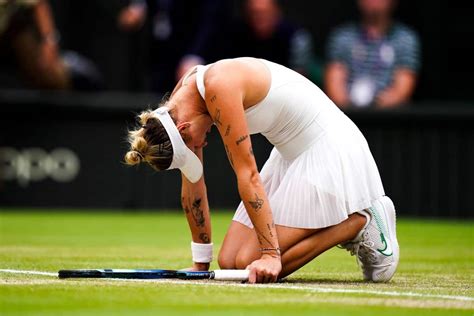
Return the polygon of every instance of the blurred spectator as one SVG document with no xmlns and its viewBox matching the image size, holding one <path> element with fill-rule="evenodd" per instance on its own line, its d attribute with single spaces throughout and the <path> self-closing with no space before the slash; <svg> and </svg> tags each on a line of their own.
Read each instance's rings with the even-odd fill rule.
<svg viewBox="0 0 474 316">
<path fill-rule="evenodd" d="M 22 0 L 0 2 L 0 47 L 1 65 L 2 69 L 8 68 L 13 69 L 17 69 L 11 65 L 15 63 L 20 70 L 23 77 L 27 80 L 30 85 L 38 88 L 65 89 L 69 87 L 70 83 L 65 66 L 59 57 L 58 48 L 58 37 L 51 14 L 49 6 L 45 0 L 32 1 Z"/>
<path fill-rule="evenodd" d="M 145 0 L 135 0 L 130 2 L 130 4 L 120 11 L 118 18 L 118 27 L 124 31 L 130 32 L 137 31 L 144 25 L 146 19 L 147 7 Z"/>
<path fill-rule="evenodd" d="M 231 26 L 231 30 L 227 36 L 228 43 L 226 47 L 225 57 L 233 57 L 248 56 L 266 59 L 286 66 L 293 69 L 306 76 L 317 83 L 321 82 L 322 71 L 313 54 L 313 43 L 310 33 L 303 28 L 292 23 L 285 18 L 279 3 L 277 0 L 246 0 L 244 3 L 244 20 L 238 21 Z"/>
<path fill-rule="evenodd" d="M 172 90 L 176 82 L 190 67 L 214 61 L 217 57 L 214 51 L 217 34 L 222 30 L 222 26 L 229 14 L 229 0 L 202 0 L 198 1 L 182 0 L 134 0 L 119 14 L 118 23 L 120 28 L 127 31 L 135 31 L 141 28 L 147 17 L 151 23 L 153 41 L 151 49 L 152 79 L 152 89 L 157 92 L 166 92 Z"/>
<path fill-rule="evenodd" d="M 420 46 L 418 38 L 414 31 L 404 25 L 393 20 L 392 16 L 397 0 L 358 0 L 358 4 L 362 17 L 361 24 L 353 23 L 340 27 L 334 31 L 330 38 L 328 46 L 328 63 L 325 76 L 326 91 L 335 103 L 342 107 L 352 104 L 361 107 L 373 105 L 379 108 L 395 107 L 408 101 L 411 97 L 415 87 L 417 75 L 420 65 Z"/>
<path fill-rule="evenodd" d="M 58 45 L 59 37 L 49 5 L 46 0 L 10 0 L 0 2 L 0 85 L 9 88 L 21 88 L 25 86 L 46 89 L 67 89 L 76 87 L 76 83 L 80 82 L 79 87 L 87 87 L 91 81 L 89 75 L 96 76 L 91 80 L 99 80 L 100 76 L 93 65 L 82 57 L 70 51 L 62 57 Z M 21 75 L 18 79 L 18 69 Z"/>
</svg>

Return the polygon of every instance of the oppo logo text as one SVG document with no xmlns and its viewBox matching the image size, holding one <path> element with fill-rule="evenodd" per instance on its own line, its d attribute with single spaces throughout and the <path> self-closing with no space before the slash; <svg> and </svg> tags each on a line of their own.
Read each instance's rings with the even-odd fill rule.
<svg viewBox="0 0 474 316">
<path fill-rule="evenodd" d="M 4 181 L 17 181 L 19 185 L 25 187 L 34 182 L 38 182 L 49 178 L 57 182 L 69 182 L 74 180 L 77 176 L 80 170 L 80 161 L 77 155 L 72 150 L 65 148 L 58 148 L 48 152 L 41 148 L 27 148 L 20 150 L 10 147 L 0 147 L 0 178 Z"/>
</svg>

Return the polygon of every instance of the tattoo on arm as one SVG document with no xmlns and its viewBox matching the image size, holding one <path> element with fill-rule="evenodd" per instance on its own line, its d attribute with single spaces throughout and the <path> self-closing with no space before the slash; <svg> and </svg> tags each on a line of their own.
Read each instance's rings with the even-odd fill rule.
<svg viewBox="0 0 474 316">
<path fill-rule="evenodd" d="M 265 236 L 261 231 L 257 229 L 258 228 L 254 226 L 255 232 L 257 233 L 257 237 L 259 241 L 260 244 L 262 244 L 262 240 L 266 241 L 271 248 L 276 248 L 274 244 L 273 244 L 271 240 L 270 240 L 266 237 Z"/>
<path fill-rule="evenodd" d="M 186 201 L 184 197 L 181 198 L 181 203 L 184 210 L 187 215 L 189 213 L 189 209 L 187 203 L 186 205 Z"/>
<path fill-rule="evenodd" d="M 215 102 L 217 98 L 217 96 L 215 95 L 210 98 L 211 103 Z"/>
<path fill-rule="evenodd" d="M 267 223 L 267 226 L 270 237 L 272 237 L 273 239 L 272 226 L 274 229 L 274 224 L 273 222 L 271 227 L 271 225 Z"/>
<path fill-rule="evenodd" d="M 207 233 L 200 233 L 199 237 L 201 241 L 203 241 L 205 243 L 209 243 L 210 241 L 210 239 Z"/>
<path fill-rule="evenodd" d="M 245 136 L 241 136 L 238 140 L 237 138 L 236 145 L 238 145 L 242 142 L 246 140 L 248 137 L 248 135 L 243 135 Z"/>
<path fill-rule="evenodd" d="M 204 227 L 205 225 L 205 220 L 204 213 L 201 207 L 202 198 L 195 198 L 193 202 L 192 203 L 190 198 L 187 202 L 183 196 L 182 199 L 182 205 L 185 212 L 187 214 L 191 213 L 191 215 L 195 223 L 198 227 Z"/>
<path fill-rule="evenodd" d="M 230 132 L 231 128 L 230 124 L 229 124 L 226 129 L 225 136 L 228 136 Z"/>
<path fill-rule="evenodd" d="M 221 114 L 220 109 L 216 109 L 216 113 L 214 119 L 215 124 L 219 127 L 222 126 L 222 121 L 221 123 L 220 118 Z"/>
<path fill-rule="evenodd" d="M 227 144 L 226 146 L 225 144 L 225 148 L 227 155 L 232 167 L 234 167 L 233 159 L 232 154 L 228 148 Z"/>
<path fill-rule="evenodd" d="M 194 219 L 197 226 L 202 227 L 204 226 L 205 222 L 204 214 L 202 209 L 201 206 L 201 201 L 203 201 L 199 198 L 196 198 L 192 204 L 191 210 L 192 208 L 192 214 Z"/>
<path fill-rule="evenodd" d="M 258 196 L 255 192 L 255 201 L 250 200 L 248 201 L 251 206 L 254 210 L 256 212 L 258 212 L 262 207 L 264 203 L 264 200 L 258 197 Z"/>
</svg>

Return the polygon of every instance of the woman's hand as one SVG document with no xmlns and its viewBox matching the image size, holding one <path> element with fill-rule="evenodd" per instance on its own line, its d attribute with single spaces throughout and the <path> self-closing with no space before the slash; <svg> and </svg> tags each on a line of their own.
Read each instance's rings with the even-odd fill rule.
<svg viewBox="0 0 474 316">
<path fill-rule="evenodd" d="M 246 269 L 250 270 L 248 283 L 267 283 L 276 282 L 281 271 L 282 270 L 281 259 L 279 256 L 275 257 L 265 254 L 261 258 L 255 261 L 248 265 Z"/>
<path fill-rule="evenodd" d="M 208 263 L 198 263 L 194 262 L 192 267 L 184 269 L 181 270 L 186 271 L 208 271 L 210 266 L 210 264 Z"/>
</svg>

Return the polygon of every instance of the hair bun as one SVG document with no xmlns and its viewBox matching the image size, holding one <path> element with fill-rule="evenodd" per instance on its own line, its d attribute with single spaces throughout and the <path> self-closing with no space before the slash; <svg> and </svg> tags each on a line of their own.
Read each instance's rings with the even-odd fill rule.
<svg viewBox="0 0 474 316">
<path fill-rule="evenodd" d="M 127 153 L 125 156 L 125 162 L 129 165 L 134 165 L 139 164 L 142 160 L 142 155 L 138 152 L 133 150 L 128 152 Z"/>
<path fill-rule="evenodd" d="M 153 168 L 156 170 L 167 170 L 172 163 L 173 157 L 173 151 L 172 144 L 166 131 L 160 121 L 156 118 L 151 110 L 140 113 L 139 118 L 139 126 L 134 130 L 129 131 L 128 136 L 128 141 L 131 149 L 124 155 L 124 162 L 128 165 L 136 165 L 142 162 L 146 162 Z"/>
</svg>

